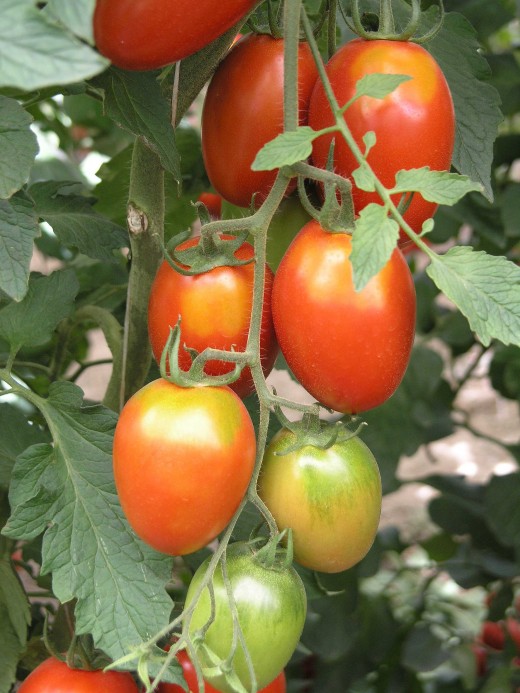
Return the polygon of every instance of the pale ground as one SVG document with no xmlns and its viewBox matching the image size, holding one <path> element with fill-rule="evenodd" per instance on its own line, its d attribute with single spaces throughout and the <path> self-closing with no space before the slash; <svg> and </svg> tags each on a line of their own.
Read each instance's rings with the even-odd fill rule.
<svg viewBox="0 0 520 693">
<path fill-rule="evenodd" d="M 433 473 L 452 473 L 466 476 L 470 481 L 483 482 L 492 474 L 504 474 L 517 469 L 517 462 L 502 447 L 482 438 L 478 438 L 465 431 L 461 430 L 452 435 L 429 445 L 427 450 L 421 448 L 413 457 L 401 459 L 398 471 L 401 480 L 419 479 Z M 475 378 L 468 381 L 457 401 L 457 407 L 469 413 L 471 426 L 485 435 L 511 443 L 520 443 L 520 416 L 518 403 L 497 397 L 486 376 L 486 363 L 483 363 Z M 407 484 L 399 490 L 384 497 L 381 521 L 382 525 L 392 524 L 400 527 L 404 539 L 411 540 L 422 536 L 431 529 L 426 510 L 426 504 L 435 493 L 431 487 L 415 482 Z M 102 365 L 91 368 L 80 377 L 78 383 L 84 390 L 87 397 L 98 401 L 102 396 L 110 373 L 110 366 Z M 278 394 L 299 401 L 311 402 L 312 398 L 283 371 L 270 374 L 269 382 L 276 387 Z M 90 334 L 92 348 L 91 355 L 93 361 L 111 356 L 100 332 L 93 330 Z"/>
</svg>

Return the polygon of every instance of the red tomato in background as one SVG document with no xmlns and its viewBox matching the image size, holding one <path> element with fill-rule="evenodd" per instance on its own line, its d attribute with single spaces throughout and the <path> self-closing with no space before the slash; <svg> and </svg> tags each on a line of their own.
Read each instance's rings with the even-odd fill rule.
<svg viewBox="0 0 520 693">
<path fill-rule="evenodd" d="M 202 192 L 198 197 L 198 201 L 202 202 L 206 207 L 210 215 L 214 219 L 220 219 L 222 212 L 222 197 L 218 194 L 207 191 L 208 192 Z"/>
<path fill-rule="evenodd" d="M 138 688 L 130 673 L 111 671 L 105 673 L 101 670 L 89 671 L 70 668 L 67 664 L 55 658 L 51 657 L 42 663 L 26 678 L 18 689 L 19 693 L 138 693 Z"/>
<path fill-rule="evenodd" d="M 343 107 L 354 94 L 357 81 L 367 74 L 380 73 L 410 75 L 412 79 L 402 84 L 393 92 L 382 100 L 363 96 L 345 111 L 345 120 L 360 148 L 364 150 L 363 135 L 369 131 L 375 131 L 377 141 L 367 156 L 367 161 L 383 184 L 390 189 L 395 183 L 395 175 L 399 170 L 428 166 L 433 170 L 449 170 L 454 146 L 455 122 L 452 98 L 444 75 L 431 55 L 419 45 L 411 42 L 355 39 L 340 48 L 325 67 L 339 105 Z M 349 178 L 359 165 L 342 137 L 336 133 L 320 136 L 313 143 L 312 162 L 325 169 L 331 141 L 335 137 L 334 166 L 337 173 Z M 309 109 L 309 125 L 316 130 L 331 126 L 334 121 L 322 84 L 318 81 L 313 92 Z M 434 214 L 437 206 L 416 194 L 403 217 L 416 232 L 421 230 L 423 222 Z M 358 214 L 369 202 L 380 202 L 378 194 L 365 192 L 353 186 L 354 207 Z M 394 202 L 399 202 L 400 195 L 395 195 Z"/>
<path fill-rule="evenodd" d="M 245 406 L 237 395 L 227 387 L 180 387 L 160 378 L 146 385 L 130 398 L 122 410 L 115 430 L 113 456 L 115 483 L 123 511 L 136 534 L 158 551 L 174 555 L 182 555 L 198 550 L 211 541 L 225 528 L 246 492 L 254 466 L 256 447 L 254 427 Z"/>
<path fill-rule="evenodd" d="M 196 672 L 186 652 L 183 650 L 177 653 L 177 658 L 181 664 L 183 669 L 183 673 L 190 693 L 199 693 Z M 286 681 L 284 671 L 269 684 L 263 688 L 257 693 L 286 693 Z M 157 693 L 187 693 L 182 687 L 176 684 L 160 683 L 157 689 Z M 220 693 L 210 684 L 206 682 L 204 688 L 205 693 Z"/>
<path fill-rule="evenodd" d="M 253 193 L 258 193 L 254 199 L 259 205 L 266 197 L 275 179 L 277 171 L 251 171 L 251 165 L 261 147 L 283 131 L 283 59 L 284 41 L 267 35 L 249 34 L 239 41 L 220 64 L 210 82 L 205 99 L 202 114 L 202 150 L 207 173 L 211 183 L 215 190 L 231 203 L 243 207 L 249 207 Z M 306 123 L 309 100 L 317 77 L 317 72 L 308 43 L 300 43 L 299 54 L 299 102 L 300 124 Z"/>
<path fill-rule="evenodd" d="M 226 0 L 222 3 L 210 0 L 136 0 L 97 0 L 94 15 L 94 39 L 99 52 L 119 67 L 130 70 L 147 70 L 159 68 L 182 59 L 196 52 L 227 31 L 253 9 L 258 0 Z"/>
<path fill-rule="evenodd" d="M 349 234 L 325 232 L 317 221 L 310 221 L 296 236 L 279 265 L 273 287 L 272 305 L 274 322 L 280 347 L 290 368 L 303 387 L 322 404 L 338 412 L 359 413 L 380 405 L 391 396 L 401 381 L 407 367 L 414 338 L 416 297 L 412 275 L 402 253 L 396 249 L 385 267 L 359 292 L 354 291 L 350 259 L 351 239 Z"/>
<path fill-rule="evenodd" d="M 150 341 L 155 358 L 159 362 L 170 332 L 170 327 L 174 327 L 181 315 L 181 345 L 178 358 L 181 369 L 188 370 L 191 364 L 191 357 L 182 344 L 201 352 L 207 347 L 227 350 L 244 351 L 246 347 L 251 315 L 253 295 L 254 264 L 217 267 L 203 274 L 187 276 L 177 272 L 164 260 L 151 287 L 148 311 L 148 325 Z M 262 366 L 265 376 L 271 371 L 278 353 L 278 349 L 271 311 L 272 272 L 266 265 L 264 300 L 261 331 L 261 358 Z M 244 368 L 239 378 L 229 386 L 243 398 L 255 390 L 250 369 Z M 231 372 L 235 366 L 231 363 L 213 360 L 206 363 L 205 372 L 210 375 L 218 375 Z M 253 246 L 246 242 L 236 251 L 235 256 L 240 259 L 251 259 L 254 254 Z M 192 238 L 181 244 L 179 249 L 195 246 L 199 242 L 199 238 Z"/>
</svg>

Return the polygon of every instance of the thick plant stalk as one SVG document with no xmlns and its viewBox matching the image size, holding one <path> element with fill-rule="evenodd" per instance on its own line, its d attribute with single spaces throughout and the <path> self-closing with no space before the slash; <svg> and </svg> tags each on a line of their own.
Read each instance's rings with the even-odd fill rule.
<svg viewBox="0 0 520 693">
<path fill-rule="evenodd" d="M 130 237 L 130 269 L 124 330 L 122 366 L 122 373 L 119 394 L 119 409 L 144 384 L 151 362 L 152 355 L 148 337 L 147 320 L 148 297 L 151 285 L 162 257 L 162 246 L 164 235 L 164 174 L 158 156 L 148 148 L 141 138 L 135 140 L 131 169 L 127 220 Z"/>
</svg>

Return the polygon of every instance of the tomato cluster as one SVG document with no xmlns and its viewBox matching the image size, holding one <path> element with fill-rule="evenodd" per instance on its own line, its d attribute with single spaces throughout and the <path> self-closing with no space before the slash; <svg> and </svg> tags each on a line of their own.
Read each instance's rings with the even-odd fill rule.
<svg viewBox="0 0 520 693">
<path fill-rule="evenodd" d="M 259 350 L 230 386 L 215 386 L 207 381 L 188 386 L 175 380 L 206 348 L 249 354 L 256 260 L 253 246 L 243 241 L 230 262 L 219 262 L 192 273 L 177 253 L 204 247 L 205 236 L 184 241 L 160 267 L 149 294 L 148 315 L 149 340 L 163 377 L 146 385 L 125 404 L 116 427 L 113 455 L 116 486 L 124 513 L 138 536 L 157 550 L 174 555 L 189 554 L 209 544 L 225 529 L 248 491 L 262 499 L 279 529 L 292 531 L 295 561 L 310 569 L 325 572 L 347 571 L 367 554 L 377 533 L 383 493 L 378 465 L 369 449 L 356 434 L 331 432 L 329 439 L 318 434 L 328 427 L 319 425 L 314 437 L 297 426 L 284 428 L 270 441 L 261 461 L 257 489 L 250 488 L 257 456 L 254 427 L 241 398 L 250 395 L 261 377 L 272 370 L 279 348 L 296 379 L 322 406 L 345 415 L 357 415 L 385 403 L 400 384 L 406 370 L 414 340 L 416 301 L 413 277 L 401 251 L 397 247 L 384 267 L 359 292 L 354 289 L 351 233 L 332 231 L 296 207 L 298 233 L 283 211 L 276 213 L 268 233 L 263 299 Z M 186 625 L 210 691 L 232 692 L 238 684 L 249 691 L 252 685 L 271 693 L 285 691 L 284 669 L 296 648 L 306 617 L 305 589 L 295 569 L 278 560 L 268 563 L 254 542 L 229 544 L 215 568 L 208 558 L 196 571 L 188 587 L 186 605 L 193 607 Z M 380 72 L 411 76 L 385 99 L 361 98 L 342 113 L 360 148 L 367 130 L 377 135 L 367 159 L 379 180 L 390 189 L 401 168 L 449 169 L 454 140 L 453 104 L 441 70 L 425 50 L 409 42 L 354 40 L 339 50 L 325 67 L 341 108 L 353 97 L 356 83 L 363 75 Z M 253 34 L 240 38 L 220 64 L 208 86 L 202 114 L 202 146 L 207 175 L 216 193 L 200 196 L 214 218 L 220 218 L 222 200 L 243 207 L 258 207 L 271 191 L 277 171 L 252 171 L 251 165 L 261 147 L 284 130 L 284 40 Z M 308 44 L 298 44 L 298 109 L 300 123 L 332 131 L 333 117 Z M 325 169 L 334 137 L 334 169 L 348 179 L 359 165 L 347 145 L 333 131 L 316 138 L 310 160 Z M 417 231 L 436 208 L 417 194 L 407 209 L 404 219 Z M 97 45 L 103 50 L 102 29 L 125 4 L 111 4 L 97 1 Z M 219 377 L 234 370 L 233 358 L 207 359 L 203 374 Z M 191 690 L 198 690 L 194 668 L 184 651 L 177 655 Z M 353 187 L 353 202 L 356 213 L 378 198 Z M 172 329 L 181 325 L 179 353 L 165 352 Z M 253 3 L 233 2 L 226 15 L 234 20 L 249 7 Z M 159 683 L 158 691 L 169 693 L 181 690 L 174 684 Z M 172 60 L 170 52 L 154 58 L 153 67 Z M 149 58 L 135 58 L 136 66 L 150 67 Z M 281 208 L 297 205 L 292 197 L 283 201 Z M 229 242 L 232 237 L 215 233 L 212 237 Z"/>
</svg>

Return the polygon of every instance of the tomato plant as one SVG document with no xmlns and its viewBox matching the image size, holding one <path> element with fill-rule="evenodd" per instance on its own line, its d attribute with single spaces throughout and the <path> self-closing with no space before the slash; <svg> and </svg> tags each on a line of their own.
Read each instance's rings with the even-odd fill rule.
<svg viewBox="0 0 520 693">
<path fill-rule="evenodd" d="M 332 573 L 348 569 L 364 557 L 373 543 L 379 522 L 382 496 L 381 481 L 377 462 L 368 447 L 356 436 L 338 442 L 324 450 L 309 444 L 284 454 L 284 450 L 295 443 L 295 434 L 283 428 L 266 447 L 258 483 L 259 494 L 273 515 L 280 529 L 292 528 L 295 561 L 313 570 Z"/>
<path fill-rule="evenodd" d="M 222 197 L 216 193 L 206 191 L 199 194 L 198 201 L 202 202 L 206 207 L 211 218 L 215 219 L 219 219 L 221 217 L 222 209 Z"/>
<path fill-rule="evenodd" d="M 31 672 L 18 689 L 19 693 L 137 693 L 139 689 L 130 673 L 114 671 L 104 672 L 100 670 L 83 670 L 70 668 L 66 663 L 52 657 L 47 659 Z"/>
<path fill-rule="evenodd" d="M 283 131 L 283 63 L 284 41 L 267 35 L 250 34 L 243 37 L 232 49 L 219 66 L 211 80 L 205 98 L 202 115 L 202 148 L 207 173 L 215 190 L 231 203 L 243 207 L 248 207 L 255 192 L 255 202 L 258 206 L 269 192 L 276 175 L 276 171 L 251 171 L 251 165 L 259 149 Z M 317 77 L 317 71 L 307 43 L 300 43 L 298 59 L 299 110 L 300 124 L 305 124 L 310 96 Z"/>
<path fill-rule="evenodd" d="M 297 379 L 319 402 L 339 412 L 358 413 L 380 405 L 390 397 L 399 384 L 406 370 L 414 337 L 415 317 L 415 290 L 410 270 L 400 251 L 396 249 L 385 267 L 358 293 L 354 290 L 350 260 L 351 238 L 348 234 L 327 232 L 315 221 L 311 221 L 299 232 L 280 263 L 273 286 L 273 316 L 279 344 L 289 366 Z"/>
<path fill-rule="evenodd" d="M 262 563 L 251 546 L 242 541 L 228 546 L 226 553 L 227 574 L 235 603 L 238 619 L 251 659 L 258 687 L 263 688 L 280 674 L 295 650 L 303 628 L 306 612 L 306 599 L 304 587 L 294 568 L 278 564 L 268 567 Z M 198 645 L 197 654 L 203 667 L 212 667 L 214 655 L 224 660 L 230 658 L 233 671 L 246 689 L 251 689 L 251 679 L 242 646 L 239 642 L 233 654 L 232 649 L 234 626 L 221 564 L 212 577 L 212 585 L 214 592 L 215 618 L 204 634 L 202 642 Z M 190 631 L 193 635 L 207 623 L 211 613 L 211 600 L 207 586 L 203 591 L 195 607 L 190 624 Z M 186 603 L 191 604 L 204 576 L 208 561 L 204 561 L 194 575 L 187 592 Z M 224 693 L 233 693 L 224 676 L 215 674 L 205 676 L 209 683 Z"/>
<path fill-rule="evenodd" d="M 397 89 L 382 99 L 362 96 L 346 110 L 344 117 L 359 147 L 364 151 L 363 136 L 371 130 L 376 136 L 376 143 L 369 151 L 367 160 L 380 181 L 388 188 L 394 187 L 396 173 L 402 169 L 428 167 L 433 170 L 450 170 L 455 134 L 454 110 L 451 94 L 444 75 L 431 55 L 417 43 L 403 41 L 355 39 L 345 44 L 336 52 L 325 68 L 340 107 L 344 105 L 354 96 L 357 81 L 366 75 L 377 73 L 409 75 L 411 79 L 399 85 Z M 325 168 L 332 138 L 335 138 L 334 167 L 337 172 L 350 178 L 359 164 L 344 139 L 331 133 L 316 139 L 313 146 L 312 159 L 316 166 Z M 309 125 L 318 131 L 335 123 L 322 83 L 318 80 L 312 95 L 309 108 Z M 420 231 L 424 221 L 435 213 L 436 205 L 415 194 L 403 217 L 415 231 Z M 354 208 L 358 214 L 368 203 L 380 201 L 377 192 L 365 192 L 353 185 Z M 401 195 L 395 195 L 394 203 L 398 203 Z"/>
<path fill-rule="evenodd" d="M 188 0 L 176 0 L 172 3 L 164 0 L 97 0 L 94 15 L 94 35 L 97 49 L 119 67 L 129 70 L 147 70 L 159 68 L 182 59 L 198 51 L 236 24 L 253 8 L 257 0 L 228 0 L 224 3 L 216 3 L 206 0 L 193 3 Z"/>
<path fill-rule="evenodd" d="M 148 325 L 150 340 L 155 357 L 159 362 L 171 330 L 181 317 L 181 342 L 187 347 L 200 352 L 209 347 L 226 350 L 244 351 L 247 343 L 253 297 L 254 264 L 220 266 L 198 275 L 184 275 L 176 272 L 165 259 L 161 265 L 151 287 L 148 308 Z M 264 374 L 269 374 L 275 362 L 278 350 L 271 312 L 272 271 L 266 265 L 265 272 L 265 283 L 261 333 L 261 361 Z M 242 398 L 255 390 L 250 370 L 247 366 L 230 386 Z M 218 375 L 233 371 L 233 363 L 212 360 L 206 363 L 205 372 L 210 375 Z M 240 261 L 254 258 L 253 246 L 244 242 L 234 254 Z M 192 358 L 186 349 L 180 348 L 178 357 L 180 368 L 189 370 Z M 200 239 L 192 238 L 180 245 L 179 250 L 195 246 Z"/>
<path fill-rule="evenodd" d="M 187 554 L 201 548 L 217 536 L 227 525 L 245 493 L 253 470 L 256 449 L 254 428 L 248 413 L 238 396 L 226 387 L 204 387 L 182 388 L 160 378 L 146 385 L 127 402 L 119 417 L 114 438 L 113 458 L 115 482 L 121 505 L 130 524 L 141 538 L 159 551 L 175 555 Z"/>
<path fill-rule="evenodd" d="M 176 655 L 178 660 L 182 666 L 184 676 L 190 693 L 199 693 L 197 678 L 195 670 L 191 661 L 185 651 L 181 650 Z M 286 693 L 286 682 L 285 673 L 282 671 L 275 679 L 264 688 L 257 693 Z M 156 689 L 158 693 L 185 693 L 183 688 L 176 684 L 160 683 Z M 205 681 L 204 689 L 204 693 L 221 693 L 210 684 Z"/>
<path fill-rule="evenodd" d="M 298 232 L 310 219 L 310 216 L 303 207 L 297 194 L 293 194 L 283 200 L 273 217 L 269 226 L 267 237 L 267 261 L 273 272 L 276 272 L 279 264 L 288 247 Z"/>
</svg>

